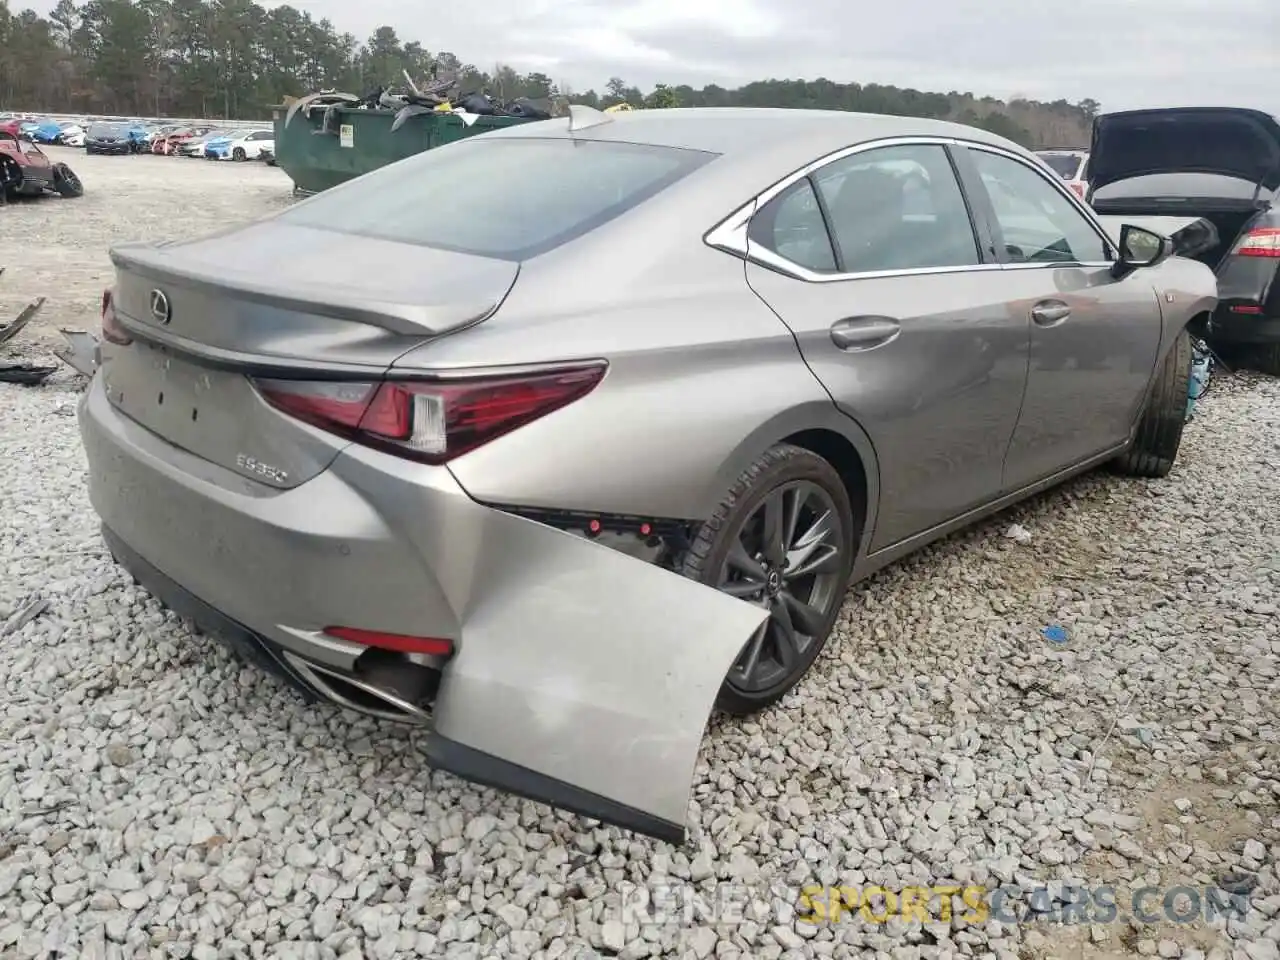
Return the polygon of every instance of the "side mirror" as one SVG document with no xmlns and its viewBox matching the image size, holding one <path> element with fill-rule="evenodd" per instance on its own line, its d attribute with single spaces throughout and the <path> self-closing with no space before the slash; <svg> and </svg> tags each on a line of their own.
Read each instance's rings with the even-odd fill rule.
<svg viewBox="0 0 1280 960">
<path fill-rule="evenodd" d="M 1175 248 L 1171 240 L 1150 230 L 1125 223 L 1121 229 L 1119 243 L 1119 257 L 1113 264 L 1111 273 L 1114 278 L 1119 279 L 1141 268 L 1155 266 L 1172 256 Z"/>
</svg>

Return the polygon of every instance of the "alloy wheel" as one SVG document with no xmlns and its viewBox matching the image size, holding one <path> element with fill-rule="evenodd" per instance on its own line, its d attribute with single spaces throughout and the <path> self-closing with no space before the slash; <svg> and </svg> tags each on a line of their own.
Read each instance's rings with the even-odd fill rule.
<svg viewBox="0 0 1280 960">
<path fill-rule="evenodd" d="M 726 679 L 730 686 L 747 694 L 771 689 L 808 665 L 807 653 L 823 639 L 822 634 L 834 604 L 840 603 L 847 537 L 839 512 L 828 492 L 810 481 L 793 481 L 772 489 L 734 534 L 717 586 L 727 594 L 765 607 L 770 615 L 747 643 Z"/>
</svg>

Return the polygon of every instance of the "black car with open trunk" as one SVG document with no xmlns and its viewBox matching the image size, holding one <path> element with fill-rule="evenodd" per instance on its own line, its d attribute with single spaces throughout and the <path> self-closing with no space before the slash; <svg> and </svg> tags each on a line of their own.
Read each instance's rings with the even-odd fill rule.
<svg viewBox="0 0 1280 960">
<path fill-rule="evenodd" d="M 1214 349 L 1230 348 L 1262 371 L 1280 376 L 1280 121 L 1263 111 L 1241 108 L 1188 107 L 1127 111 L 1099 116 L 1094 123 L 1088 173 L 1088 200 L 1099 214 L 1168 218 L 1166 232 L 1171 234 L 1197 218 L 1212 223 L 1216 233 L 1191 256 L 1213 268 L 1218 278 L 1220 301 L 1204 334 Z"/>
</svg>

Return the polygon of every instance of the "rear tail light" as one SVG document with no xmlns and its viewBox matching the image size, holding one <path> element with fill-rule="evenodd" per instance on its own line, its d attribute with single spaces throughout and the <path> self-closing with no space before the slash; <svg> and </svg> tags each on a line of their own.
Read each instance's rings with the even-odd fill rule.
<svg viewBox="0 0 1280 960">
<path fill-rule="evenodd" d="M 1234 252 L 1241 256 L 1271 258 L 1280 258 L 1280 228 L 1258 228 L 1251 230 L 1244 235 L 1238 244 Z"/>
<path fill-rule="evenodd" d="M 524 375 L 480 376 L 454 380 L 392 381 L 377 383 L 258 380 L 255 385 L 267 403 L 307 423 L 366 445 L 425 463 L 442 464 L 563 407 L 589 393 L 602 379 L 607 367 L 603 363 Z"/>
<path fill-rule="evenodd" d="M 101 305 L 101 326 L 104 339 L 111 343 L 118 345 L 127 345 L 131 343 L 132 339 L 120 323 L 114 305 L 111 291 L 109 289 L 103 291 Z"/>
<path fill-rule="evenodd" d="M 400 635 L 340 626 L 328 626 L 322 631 L 327 635 L 369 647 L 409 654 L 419 654 L 448 657 L 453 654 L 453 643 L 450 639 Z"/>
<path fill-rule="evenodd" d="M 1080 182 L 1073 181 L 1068 183 L 1069 188 L 1080 198 L 1084 200 L 1085 192 L 1085 185 Z"/>
</svg>

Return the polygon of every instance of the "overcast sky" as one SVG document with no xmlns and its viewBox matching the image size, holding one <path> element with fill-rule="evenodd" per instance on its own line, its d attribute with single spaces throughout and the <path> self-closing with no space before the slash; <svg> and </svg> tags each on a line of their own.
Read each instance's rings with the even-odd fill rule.
<svg viewBox="0 0 1280 960">
<path fill-rule="evenodd" d="M 364 39 L 380 24 L 392 24 L 403 40 L 419 40 L 430 51 L 448 50 L 482 67 L 502 60 L 523 71 L 538 69 L 578 90 L 597 88 L 614 74 L 647 90 L 656 82 L 734 85 L 769 77 L 888 83 L 930 91 L 966 90 L 1007 99 L 1016 94 L 1043 100 L 1095 98 L 1108 110 L 1139 106 L 1208 105 L 1256 106 L 1280 114 L 1280 0 L 888 0 L 858 3 L 847 0 L 483 0 L 473 3 L 416 3 L 405 0 L 293 0 L 296 5 Z M 47 10 L 56 0 L 36 0 Z"/>
<path fill-rule="evenodd" d="M 381 22 L 393 25 L 404 40 L 418 39 L 431 51 L 445 49 L 481 66 L 501 59 L 523 70 L 538 69 L 578 89 L 599 88 L 612 74 L 646 89 L 656 82 L 735 85 L 767 77 L 891 83 L 933 91 L 965 90 L 1007 98 L 1015 93 L 1045 100 L 1095 98 L 1108 110 L 1148 105 L 1240 105 L 1280 112 L 1280 0 L 886 0 L 880 3 L 843 0 L 483 0 L 477 3 L 411 3 L 404 0 L 294 0 L 296 4 L 364 38 Z"/>
</svg>

